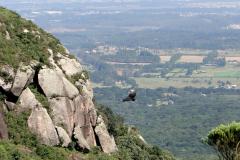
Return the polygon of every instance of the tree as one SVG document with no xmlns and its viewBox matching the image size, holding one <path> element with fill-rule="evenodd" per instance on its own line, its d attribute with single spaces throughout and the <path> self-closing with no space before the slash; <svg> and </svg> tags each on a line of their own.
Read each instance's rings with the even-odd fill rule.
<svg viewBox="0 0 240 160">
<path fill-rule="evenodd" d="M 219 126 L 210 131 L 207 137 L 206 142 L 207 144 L 211 146 L 218 152 L 219 158 L 221 160 L 240 160 L 240 123 L 234 122 L 231 123 L 226 125 L 221 124 L 220 126 Z"/>
</svg>

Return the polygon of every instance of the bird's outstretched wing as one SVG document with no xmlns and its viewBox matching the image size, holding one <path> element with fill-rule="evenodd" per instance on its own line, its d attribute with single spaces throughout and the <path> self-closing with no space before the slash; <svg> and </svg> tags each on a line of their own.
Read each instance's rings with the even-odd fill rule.
<svg viewBox="0 0 240 160">
<path fill-rule="evenodd" d="M 123 101 L 123 102 L 130 101 L 135 101 L 136 93 L 137 92 L 133 89 L 131 89 L 128 93 L 128 97 L 124 98 Z"/>
</svg>

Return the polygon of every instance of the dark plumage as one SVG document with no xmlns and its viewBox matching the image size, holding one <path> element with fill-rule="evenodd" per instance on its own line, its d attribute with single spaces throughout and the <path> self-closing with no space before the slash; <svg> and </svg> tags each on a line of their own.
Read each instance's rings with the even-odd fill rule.
<svg viewBox="0 0 240 160">
<path fill-rule="evenodd" d="M 128 93 L 128 97 L 127 97 L 122 100 L 123 102 L 130 101 L 135 101 L 136 95 L 136 91 L 133 89 L 131 89 Z"/>
</svg>

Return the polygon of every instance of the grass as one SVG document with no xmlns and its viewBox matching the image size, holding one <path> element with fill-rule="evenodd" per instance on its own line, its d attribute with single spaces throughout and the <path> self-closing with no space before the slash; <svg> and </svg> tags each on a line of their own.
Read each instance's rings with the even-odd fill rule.
<svg viewBox="0 0 240 160">
<path fill-rule="evenodd" d="M 136 81 L 140 88 L 146 88 L 155 89 L 161 87 L 167 88 L 170 87 L 182 88 L 190 86 L 197 88 L 206 87 L 214 87 L 218 86 L 218 81 L 225 81 L 223 82 L 230 81 L 232 85 L 233 84 L 240 86 L 240 67 L 232 65 L 226 65 L 225 67 L 221 67 L 203 66 L 198 70 L 199 73 L 194 72 L 192 73 L 194 74 L 189 77 L 185 76 L 186 70 L 180 68 L 176 68 L 166 75 L 169 78 L 162 78 L 156 75 L 160 74 L 158 73 L 153 73 L 149 74 L 148 73 L 149 77 L 135 77 L 132 79 L 136 80 Z"/>
<path fill-rule="evenodd" d="M 0 31 L 0 66 L 6 64 L 7 64 L 16 68 L 18 67 L 20 62 L 27 64 L 32 60 L 36 60 L 44 64 L 48 64 L 48 57 L 50 56 L 47 50 L 48 48 L 52 49 L 54 53 L 60 53 L 64 54 L 65 50 L 60 43 L 58 39 L 55 38 L 51 35 L 35 25 L 32 22 L 22 18 L 16 13 L 8 10 L 4 8 L 0 7 L 0 24 L 1 22 Z M 6 32 L 8 32 L 10 36 L 10 40 L 6 40 Z M 24 32 L 24 30 L 28 30 L 28 32 Z"/>
<path fill-rule="evenodd" d="M 240 78 L 240 71 L 222 71 L 224 72 L 219 72 L 214 74 L 214 77 L 225 78 Z"/>
<path fill-rule="evenodd" d="M 206 87 L 204 88 L 211 87 L 216 87 L 218 83 L 216 83 L 220 80 L 225 82 L 228 81 L 229 81 L 233 84 L 237 84 L 235 85 L 240 86 L 240 78 L 216 77 L 217 78 L 205 77 L 191 78 L 193 77 L 185 78 L 175 77 L 173 78 L 166 79 L 164 78 L 134 78 L 139 86 L 139 88 L 143 88 L 156 89 L 160 87 L 166 88 L 171 87 L 182 88 L 190 86 L 197 88 Z"/>
<path fill-rule="evenodd" d="M 50 105 L 47 98 L 44 94 L 40 92 L 36 85 L 32 84 L 31 85 L 30 83 L 29 88 L 33 94 L 34 94 L 36 99 L 41 103 L 43 107 L 47 109 L 48 113 L 51 113 Z"/>
<path fill-rule="evenodd" d="M 166 88 L 170 87 L 183 88 L 189 86 L 193 86 L 197 88 L 206 87 L 208 86 L 208 83 L 200 79 L 186 78 L 172 78 L 168 79 L 162 78 L 134 78 L 139 86 L 139 88 L 146 88 L 155 89 L 161 87 Z"/>
<path fill-rule="evenodd" d="M 18 113 L 13 111 L 5 114 L 5 120 L 8 127 L 9 137 L 11 140 L 11 142 L 17 145 L 19 144 L 24 145 L 30 147 L 35 147 L 38 143 L 37 137 L 29 131 L 27 124 L 27 121 L 30 114 L 30 110 L 29 112 Z"/>
</svg>

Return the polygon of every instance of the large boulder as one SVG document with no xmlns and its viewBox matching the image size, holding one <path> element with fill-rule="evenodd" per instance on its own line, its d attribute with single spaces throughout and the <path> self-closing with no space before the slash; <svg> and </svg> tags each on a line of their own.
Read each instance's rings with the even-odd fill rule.
<svg viewBox="0 0 240 160">
<path fill-rule="evenodd" d="M 84 104 L 84 100 L 82 96 L 78 96 L 73 100 L 75 108 L 74 119 L 75 126 L 79 125 L 80 127 L 88 125 L 92 122 L 90 122 L 90 117 L 88 115 L 88 106 L 85 106 Z"/>
<path fill-rule="evenodd" d="M 8 132 L 7 125 L 5 123 L 3 115 L 0 110 L 0 139 L 8 139 Z"/>
<path fill-rule="evenodd" d="M 92 86 L 89 80 L 86 80 L 86 81 L 82 79 L 79 79 L 79 80 L 75 82 L 75 85 L 77 88 L 81 88 L 81 93 L 80 93 L 83 97 L 87 98 L 87 97 L 91 99 L 93 98 L 93 91 Z"/>
<path fill-rule="evenodd" d="M 62 147 L 68 147 L 68 146 L 71 142 L 71 140 L 69 136 L 65 130 L 61 127 L 56 126 L 56 128 L 60 141 Z"/>
<path fill-rule="evenodd" d="M 8 91 L 11 89 L 12 83 L 9 83 L 4 80 L 4 78 L 0 77 L 0 86 L 3 90 Z"/>
<path fill-rule="evenodd" d="M 37 135 L 41 143 L 46 145 L 53 146 L 58 145 L 59 143 L 58 135 L 56 131 L 55 127 L 49 115 L 48 114 L 46 109 L 41 106 L 36 106 L 38 107 L 33 108 L 32 112 L 28 120 L 28 126 L 31 131 Z"/>
<path fill-rule="evenodd" d="M 93 128 L 91 116 L 92 112 L 96 110 L 93 110 L 91 107 L 91 106 L 85 104 L 85 101 L 83 97 L 81 96 L 79 96 L 75 98 L 73 102 L 74 102 L 75 110 L 74 118 L 74 122 L 75 126 L 78 126 L 78 129 L 81 130 L 81 136 L 78 137 L 84 138 L 86 142 L 87 142 L 89 147 L 91 147 L 96 146 L 96 142 L 94 133 Z M 79 134 L 79 133 L 80 132 L 76 133 Z M 95 124 L 94 122 L 93 124 Z"/>
<path fill-rule="evenodd" d="M 39 71 L 38 78 L 39 84 L 47 97 L 67 97 L 71 99 L 72 99 L 78 95 L 79 93 L 78 89 L 70 82 L 63 76 L 59 74 L 54 70 L 52 69 L 46 68 Z"/>
<path fill-rule="evenodd" d="M 30 65 L 28 66 L 21 65 L 18 69 L 16 74 L 14 78 L 14 82 L 12 86 L 11 91 L 15 96 L 20 96 L 20 95 L 25 87 L 26 86 L 31 82 L 34 76 L 35 72 Z"/>
<path fill-rule="evenodd" d="M 85 84 L 87 92 L 86 92 L 89 96 L 91 99 L 92 99 L 94 95 L 93 94 L 93 88 L 91 83 L 90 80 L 86 80 L 86 83 Z"/>
<path fill-rule="evenodd" d="M 15 108 L 16 104 L 13 102 L 7 101 L 5 98 L 4 102 L 5 106 L 6 106 L 8 111 L 13 111 Z"/>
<path fill-rule="evenodd" d="M 57 63 L 66 75 L 70 77 L 71 76 L 78 73 L 81 73 L 82 69 L 82 67 L 78 61 L 74 58 L 69 58 L 60 54 L 58 54 L 57 57 L 58 61 L 57 59 Z"/>
<path fill-rule="evenodd" d="M 11 89 L 13 83 L 14 75 L 15 77 L 14 69 L 11 67 L 7 65 L 3 65 L 5 66 L 1 66 L 0 71 L 0 86 L 3 90 L 8 91 Z"/>
<path fill-rule="evenodd" d="M 80 126 L 76 126 L 74 129 L 74 133 L 73 134 L 75 139 L 76 139 L 79 146 L 80 147 L 83 149 L 85 149 L 90 150 L 91 148 L 87 141 L 86 140 L 83 134 L 83 132 Z"/>
<path fill-rule="evenodd" d="M 32 109 L 37 106 L 40 105 L 41 105 L 35 97 L 35 96 L 31 91 L 29 88 L 26 88 L 21 94 L 18 101 L 18 111 L 25 111 L 31 109 Z"/>
<path fill-rule="evenodd" d="M 108 153 L 112 153 L 117 151 L 117 147 L 116 145 L 113 137 L 109 135 L 108 131 L 102 117 L 100 116 L 102 115 L 98 116 L 97 123 L 96 128 L 95 126 L 95 131 L 101 145 L 103 152 Z"/>
<path fill-rule="evenodd" d="M 97 113 L 93 102 L 92 99 L 88 98 L 85 100 L 85 105 L 88 106 L 88 114 L 90 118 L 91 124 L 95 127 L 96 126 L 97 118 Z"/>
<path fill-rule="evenodd" d="M 74 111 L 75 111 L 73 102 L 68 98 L 66 97 L 57 97 L 55 98 L 49 99 L 51 111 L 51 116 L 52 114 L 53 121 L 56 126 L 60 126 L 64 128 L 67 132 L 70 137 L 72 136 L 72 133 L 74 125 Z"/>
</svg>

